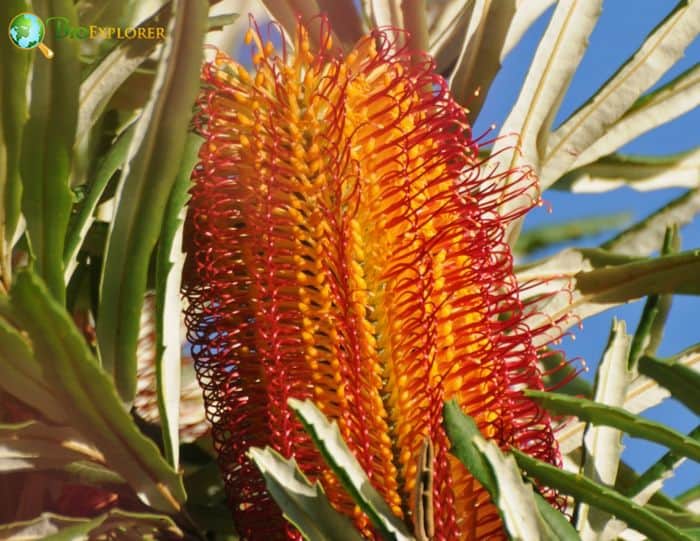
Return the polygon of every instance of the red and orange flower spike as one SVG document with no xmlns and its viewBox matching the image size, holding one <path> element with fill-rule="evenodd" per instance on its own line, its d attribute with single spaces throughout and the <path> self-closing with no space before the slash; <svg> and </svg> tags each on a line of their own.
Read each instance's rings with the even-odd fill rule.
<svg viewBox="0 0 700 541">
<path fill-rule="evenodd" d="M 256 42 L 252 73 L 222 53 L 204 66 L 197 127 L 206 140 L 200 153 L 189 210 L 187 293 L 189 334 L 236 525 L 243 538 L 254 540 L 301 539 L 284 521 L 245 452 L 252 446 L 272 446 L 286 456 L 293 456 L 311 479 L 320 479 L 335 507 L 353 517 L 366 536 L 374 538 L 369 523 L 343 491 L 286 404 L 288 398 L 312 399 L 328 417 L 337 420 L 343 436 L 372 481 L 396 514 L 409 521 L 420 450 L 426 436 L 434 443 L 434 501 L 436 541 L 505 538 L 498 514 L 486 493 L 451 454 L 441 419 L 444 400 L 454 399 L 476 420 L 483 433 L 506 447 L 514 445 L 541 459 L 558 464 L 559 454 L 547 415 L 521 393 L 523 388 L 542 388 L 532 330 L 528 328 L 504 234 L 504 224 L 516 217 L 497 214 L 503 200 L 517 195 L 534 182 L 528 171 L 495 172 L 495 167 L 481 160 L 463 110 L 453 99 L 430 59 L 396 46 L 393 32 L 374 31 L 344 57 L 334 51 L 328 27 L 322 19 L 319 51 L 312 50 L 306 28 L 300 23 L 294 41 L 294 53 L 278 53 L 252 28 L 245 39 Z"/>
</svg>

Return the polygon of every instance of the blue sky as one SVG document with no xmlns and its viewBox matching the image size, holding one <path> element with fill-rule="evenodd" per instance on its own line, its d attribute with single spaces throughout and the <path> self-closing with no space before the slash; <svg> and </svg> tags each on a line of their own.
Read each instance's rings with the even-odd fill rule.
<svg viewBox="0 0 700 541">
<path fill-rule="evenodd" d="M 590 46 L 576 74 L 554 125 L 563 120 L 597 90 L 641 44 L 645 37 L 676 4 L 676 0 L 606 0 L 601 18 L 590 39 Z M 551 205 L 551 214 L 542 209 L 533 210 L 527 218 L 526 227 L 546 225 L 577 218 L 623 211 L 630 212 L 636 221 L 646 216 L 683 192 L 680 188 L 641 193 L 624 188 L 601 194 L 571 194 L 559 192 L 545 192 L 544 199 Z M 475 135 L 484 132 L 491 123 L 502 124 L 516 99 L 539 38 L 544 33 L 551 9 L 532 27 L 518 47 L 509 56 L 490 91 L 484 107 L 474 127 Z M 592 379 L 606 342 L 613 316 L 626 320 L 629 333 L 634 331 L 643 303 L 636 302 L 587 319 L 582 330 L 576 330 L 576 340 L 566 339 L 562 347 L 570 358 L 582 357 L 591 369 L 586 377 Z M 663 127 L 648 133 L 624 147 L 622 152 L 634 154 L 665 155 L 692 149 L 700 144 L 700 109 L 696 109 Z M 700 341 L 696 317 L 700 314 L 700 298 L 685 296 L 675 296 L 663 341 L 658 353 L 663 356 L 673 354 Z M 661 421 L 687 433 L 699 423 L 697 417 L 678 403 L 668 402 L 645 413 L 648 418 Z M 637 469 L 648 467 L 665 452 L 662 447 L 626 438 L 624 458 Z M 700 481 L 700 465 L 687 461 L 678 471 L 677 475 L 666 483 L 666 491 L 676 495 Z M 700 40 L 696 39 L 680 62 L 670 70 L 658 84 L 663 84 L 700 60 Z M 681 230 L 683 249 L 700 248 L 700 219 L 696 219 Z M 587 239 L 581 244 L 594 247 L 611 235 Z"/>
</svg>

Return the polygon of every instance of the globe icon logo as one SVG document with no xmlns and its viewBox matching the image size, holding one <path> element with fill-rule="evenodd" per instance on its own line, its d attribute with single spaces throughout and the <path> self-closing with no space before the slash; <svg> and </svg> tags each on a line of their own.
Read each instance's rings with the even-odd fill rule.
<svg viewBox="0 0 700 541">
<path fill-rule="evenodd" d="M 42 43 L 45 35 L 45 27 L 43 21 L 36 15 L 32 13 L 20 13 L 11 20 L 8 31 L 11 42 L 18 48 L 26 50 L 37 48 L 48 58 L 53 57 L 53 52 L 46 46 Z"/>
</svg>

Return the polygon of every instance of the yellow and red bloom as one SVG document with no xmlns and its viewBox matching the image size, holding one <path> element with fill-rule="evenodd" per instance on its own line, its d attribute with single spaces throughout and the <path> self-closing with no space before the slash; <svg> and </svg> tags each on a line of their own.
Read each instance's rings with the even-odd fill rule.
<svg viewBox="0 0 700 541">
<path fill-rule="evenodd" d="M 503 227 L 516 216 L 499 216 L 498 206 L 535 182 L 527 171 L 498 172 L 480 157 L 463 109 L 452 98 L 430 59 L 395 45 L 392 32 L 373 31 L 344 56 L 334 50 L 326 23 L 321 19 L 318 51 L 312 48 L 306 27 L 299 24 L 292 52 L 279 53 L 253 29 L 246 37 L 257 44 L 251 71 L 220 53 L 204 67 L 197 125 L 205 140 L 195 172 L 188 221 L 187 315 L 190 339 L 237 528 L 246 540 L 300 539 L 284 521 L 245 452 L 252 446 L 271 446 L 296 461 L 311 478 L 320 479 L 334 506 L 354 518 L 366 536 L 373 536 L 368 522 L 344 492 L 285 403 L 289 397 L 312 399 L 328 417 L 337 420 L 343 436 L 372 481 L 397 515 L 409 521 L 419 453 L 426 436 L 435 444 L 434 501 L 436 540 L 504 538 L 499 516 L 488 495 L 452 455 L 442 425 L 443 401 L 455 398 L 485 434 L 505 447 L 512 445 L 548 462 L 559 463 L 559 454 L 547 414 L 521 394 L 524 387 L 542 388 L 532 330 L 527 327 Z"/>
</svg>

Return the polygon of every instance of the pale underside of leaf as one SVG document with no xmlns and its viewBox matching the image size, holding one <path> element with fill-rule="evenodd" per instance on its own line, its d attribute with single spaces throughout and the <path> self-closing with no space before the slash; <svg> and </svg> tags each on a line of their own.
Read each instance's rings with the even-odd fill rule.
<svg viewBox="0 0 700 541">
<path fill-rule="evenodd" d="M 248 452 L 251 459 L 262 473 L 269 491 L 282 510 L 286 518 L 295 525 L 308 541 L 362 541 L 362 538 L 348 519 L 333 508 L 318 483 L 311 483 L 299 469 L 294 459 L 285 459 L 271 448 L 261 449 L 253 447 Z"/>
<path fill-rule="evenodd" d="M 538 514 L 532 511 L 536 508 L 532 487 L 525 484 L 522 479 L 522 474 L 512 456 L 505 457 L 493 442 L 488 442 L 482 438 L 474 438 L 474 444 L 488 459 L 498 483 L 499 495 L 497 504 L 505 521 L 509 533 L 512 540 L 525 541 L 542 539 L 540 528 L 538 524 Z"/>
<path fill-rule="evenodd" d="M 596 23 L 601 11 L 602 0 L 560 0 L 557 5 L 547 28 L 540 42 L 516 103 L 500 131 L 500 137 L 494 146 L 493 153 L 499 156 L 499 161 L 506 170 L 525 165 L 539 171 L 540 161 L 547 143 L 547 135 L 552 121 L 587 47 L 588 38 Z M 500 212 L 504 215 L 529 203 L 534 197 L 535 188 L 519 196 L 503 203 Z M 521 219 L 510 224 L 507 233 L 507 241 L 513 246 L 521 227 Z M 512 134 L 519 134 L 520 140 L 518 148 L 513 148 Z"/>
<path fill-rule="evenodd" d="M 548 187 L 571 168 L 579 155 L 605 134 L 606 130 L 625 114 L 640 96 L 656 82 L 683 54 L 686 48 L 694 39 L 700 29 L 700 3 L 681 1 L 674 10 L 648 37 L 637 52 L 614 74 L 592 98 L 560 126 L 549 138 L 546 148 L 546 153 L 539 172 L 543 188 Z"/>
<path fill-rule="evenodd" d="M 370 519 L 375 527 L 386 539 L 396 541 L 409 541 L 413 540 L 405 525 L 391 510 L 382 497 L 372 485 L 364 470 L 347 446 L 342 437 L 336 422 L 329 422 L 311 401 L 301 401 L 290 398 L 288 402 L 289 406 L 297 415 L 330 467 L 338 477 L 344 487 L 351 495 L 355 501 Z"/>
<path fill-rule="evenodd" d="M 627 364 L 631 343 L 631 336 L 627 335 L 624 321 L 614 321 L 609 342 L 597 372 L 594 398 L 598 403 L 618 407 L 623 405 L 628 387 L 633 376 L 632 372 L 628 370 Z M 584 440 L 583 474 L 588 478 L 608 486 L 614 486 L 622 452 L 621 431 L 610 427 L 592 425 L 588 424 Z M 604 541 L 601 535 L 611 517 L 605 513 L 587 504 L 581 504 L 578 509 L 577 518 L 577 528 L 583 541 Z"/>
<path fill-rule="evenodd" d="M 561 177 L 551 188 L 568 190 L 574 193 L 599 193 L 625 186 L 641 191 L 647 191 L 675 187 L 694 188 L 700 186 L 700 148 L 676 155 L 661 157 L 644 157 L 617 155 L 606 156 L 590 164 L 574 170 Z"/>
<path fill-rule="evenodd" d="M 682 74 L 650 95 L 639 98 L 638 103 L 634 105 L 597 140 L 577 157 L 572 167 L 577 168 L 593 162 L 599 158 L 614 152 L 627 143 L 639 136 L 678 117 L 700 105 L 700 62 Z"/>
<path fill-rule="evenodd" d="M 549 8 L 558 0 L 517 0 L 516 5 L 516 11 L 511 24 L 509 26 L 505 40 L 503 44 L 501 55 L 501 62 L 508 54 L 520 41 L 523 36 L 535 21 Z"/>
</svg>

